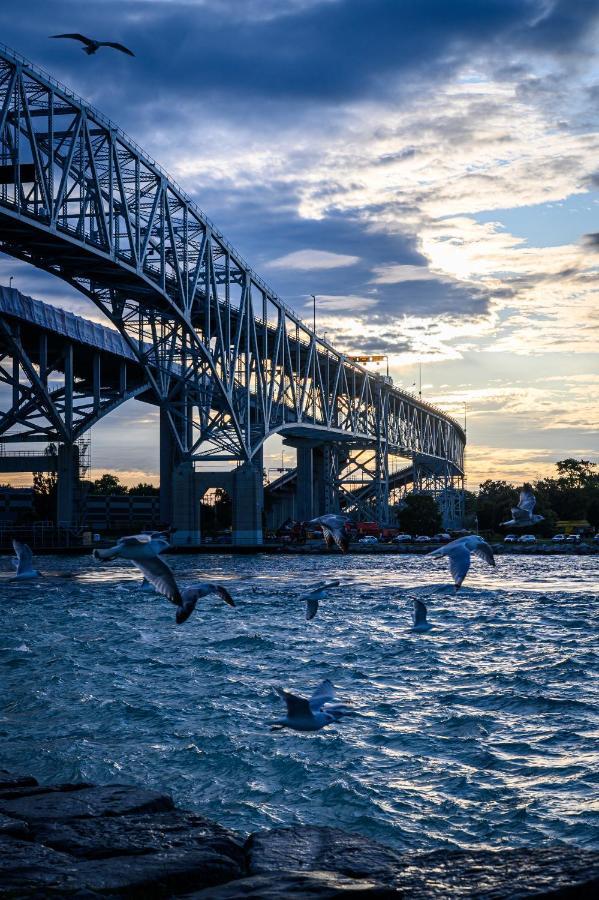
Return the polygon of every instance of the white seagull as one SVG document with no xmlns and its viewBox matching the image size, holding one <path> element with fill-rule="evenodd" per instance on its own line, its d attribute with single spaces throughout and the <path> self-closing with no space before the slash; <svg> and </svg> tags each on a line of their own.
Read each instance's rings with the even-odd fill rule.
<svg viewBox="0 0 599 900">
<path fill-rule="evenodd" d="M 89 38 L 79 33 L 67 33 L 49 36 L 52 38 L 57 39 L 67 38 L 79 41 L 83 44 L 82 51 L 88 55 L 92 55 L 96 53 L 100 47 L 109 47 L 122 52 L 133 57 L 135 54 L 129 49 L 122 44 L 117 42 L 100 41 Z"/>
<path fill-rule="evenodd" d="M 536 503 L 536 498 L 529 484 L 524 484 L 519 496 L 518 506 L 511 509 L 512 519 L 502 523 L 501 526 L 522 528 L 532 526 L 545 519 L 542 515 L 533 514 Z"/>
<path fill-rule="evenodd" d="M 437 558 L 448 555 L 450 563 L 450 570 L 454 580 L 456 591 L 460 588 L 470 567 L 472 553 L 480 557 L 491 566 L 495 567 L 495 560 L 490 546 L 478 535 L 467 535 L 435 550 L 426 555 Z"/>
<path fill-rule="evenodd" d="M 285 718 L 271 722 L 272 730 L 282 729 L 286 727 L 294 730 L 307 732 L 319 730 L 327 725 L 337 722 L 341 717 L 349 712 L 343 705 L 335 700 L 333 685 L 328 679 L 319 684 L 309 699 L 303 698 L 278 688 L 277 692 L 285 701 L 287 708 L 287 714 Z"/>
<path fill-rule="evenodd" d="M 16 561 L 16 575 L 10 580 L 25 580 L 37 577 L 41 574 L 33 568 L 33 557 L 32 552 L 28 545 L 13 538 L 13 546 L 17 559 L 13 562 L 13 566 Z"/>
<path fill-rule="evenodd" d="M 307 525 L 317 526 L 321 528 L 324 540 L 326 545 L 329 549 L 335 544 L 338 546 L 342 553 L 346 553 L 349 546 L 349 538 L 345 530 L 345 526 L 350 520 L 349 516 L 341 514 L 325 514 L 309 521 Z"/>
<path fill-rule="evenodd" d="M 413 614 L 414 618 L 412 631 L 419 633 L 424 633 L 429 631 L 435 626 L 427 621 L 427 608 L 424 602 L 416 598 L 413 602 Z"/>
<path fill-rule="evenodd" d="M 234 607 L 235 603 L 227 589 L 221 585 L 207 582 L 201 582 L 180 590 L 176 582 L 173 572 L 163 559 L 155 555 L 142 559 L 133 559 L 134 564 L 139 568 L 147 582 L 153 585 L 156 591 L 168 599 L 177 607 L 176 618 L 177 624 L 181 624 L 187 620 L 193 612 L 199 599 L 213 593 L 217 594 L 230 606 Z"/>
<path fill-rule="evenodd" d="M 128 559 L 133 561 L 144 560 L 155 557 L 160 553 L 167 549 L 170 545 L 163 532 L 153 532 L 123 537 L 111 548 L 93 550 L 93 558 L 100 560 L 112 560 L 118 558 Z"/>
<path fill-rule="evenodd" d="M 310 621 L 316 616 L 319 606 L 319 601 L 327 598 L 327 590 L 339 586 L 340 580 L 334 580 L 329 582 L 325 582 L 316 586 L 314 589 L 300 596 L 300 601 L 306 601 L 306 620 Z"/>
</svg>

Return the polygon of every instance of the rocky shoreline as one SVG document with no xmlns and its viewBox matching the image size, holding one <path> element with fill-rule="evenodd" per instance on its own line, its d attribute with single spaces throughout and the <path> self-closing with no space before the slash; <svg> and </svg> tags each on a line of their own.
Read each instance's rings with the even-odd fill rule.
<svg viewBox="0 0 599 900">
<path fill-rule="evenodd" d="M 509 900 L 513 898 L 586 898 L 599 895 L 599 852 L 562 846 L 492 851 L 447 851 L 399 853 L 360 835 L 328 827 L 301 825 L 257 832 L 245 838 L 193 812 L 177 808 L 169 795 L 135 786 L 76 784 L 39 785 L 35 778 L 0 770 L 0 898 L 74 898 L 80 900 L 99 898 L 184 898 L 188 900 L 274 900 L 278 898 L 383 898 Z"/>
</svg>

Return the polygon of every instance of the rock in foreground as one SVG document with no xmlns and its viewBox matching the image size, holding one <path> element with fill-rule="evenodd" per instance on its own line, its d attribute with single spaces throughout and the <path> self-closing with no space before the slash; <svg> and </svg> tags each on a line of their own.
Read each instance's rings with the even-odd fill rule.
<svg viewBox="0 0 599 900">
<path fill-rule="evenodd" d="M 184 898 L 188 900 L 274 900 L 284 898 L 323 900 L 340 897 L 352 898 L 434 900 L 445 898 L 470 898 L 480 900 L 511 900 L 515 898 L 585 898 L 599 895 L 599 853 L 567 847 L 469 852 L 399 853 L 357 834 L 327 827 L 299 826 L 255 833 L 247 840 L 196 813 L 178 809 L 168 795 L 129 785 L 39 785 L 34 778 L 0 771 L 0 898 L 73 898 L 79 900 L 98 898 Z"/>
</svg>

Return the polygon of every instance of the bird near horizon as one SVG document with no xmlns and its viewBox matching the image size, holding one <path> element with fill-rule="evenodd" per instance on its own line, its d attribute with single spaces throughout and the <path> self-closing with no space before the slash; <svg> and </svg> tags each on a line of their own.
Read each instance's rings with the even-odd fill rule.
<svg viewBox="0 0 599 900">
<path fill-rule="evenodd" d="M 112 560 L 119 558 L 134 560 L 156 557 L 170 546 L 164 532 L 149 532 L 120 538 L 113 547 L 93 550 L 93 557 L 98 560 Z"/>
<path fill-rule="evenodd" d="M 285 701 L 287 708 L 287 714 L 285 718 L 271 722 L 271 730 L 279 730 L 285 728 L 306 732 L 317 731 L 351 713 L 350 708 L 336 700 L 333 683 L 327 679 L 320 683 L 316 688 L 309 699 L 304 698 L 278 688 L 276 690 L 279 696 Z"/>
<path fill-rule="evenodd" d="M 133 57 L 136 55 L 133 52 L 121 43 L 108 41 L 99 41 L 87 37 L 78 33 L 66 33 L 49 36 L 54 39 L 70 39 L 79 41 L 84 45 L 81 49 L 88 55 L 93 55 L 102 47 L 107 47 L 112 48 Z"/>
<path fill-rule="evenodd" d="M 544 520 L 544 516 L 534 514 L 534 510 L 536 503 L 536 498 L 529 484 L 524 484 L 520 493 L 517 507 L 511 508 L 512 519 L 505 522 L 501 523 L 501 527 L 510 527 L 523 528 L 532 526 Z"/>
<path fill-rule="evenodd" d="M 495 560 L 490 546 L 479 535 L 467 535 L 433 551 L 426 555 L 436 558 L 447 556 L 450 562 L 450 570 L 454 580 L 456 592 L 460 588 L 470 567 L 471 561 L 471 554 L 477 555 L 491 566 L 495 567 Z"/>
<path fill-rule="evenodd" d="M 325 514 L 309 521 L 308 525 L 320 527 L 322 532 L 325 543 L 330 550 L 335 543 L 343 554 L 347 553 L 349 545 L 349 538 L 345 530 L 345 526 L 350 520 L 349 516 L 341 514 Z"/>
<path fill-rule="evenodd" d="M 328 590 L 339 586 L 340 580 L 334 580 L 329 582 L 324 582 L 318 585 L 310 591 L 300 596 L 300 601 L 306 601 L 306 620 L 310 621 L 316 616 L 319 606 L 319 601 L 326 599 Z"/>
</svg>

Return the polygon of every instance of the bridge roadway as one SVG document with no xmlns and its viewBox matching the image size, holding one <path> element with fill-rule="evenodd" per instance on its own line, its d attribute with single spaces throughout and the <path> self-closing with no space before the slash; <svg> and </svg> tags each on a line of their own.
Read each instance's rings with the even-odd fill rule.
<svg viewBox="0 0 599 900">
<path fill-rule="evenodd" d="M 0 48 L 0 250 L 59 276 L 89 297 L 114 325 L 134 353 L 160 406 L 164 431 L 164 468 L 174 467 L 179 499 L 171 498 L 181 531 L 196 535 L 193 461 L 223 459 L 241 461 L 256 496 L 248 505 L 247 540 L 258 538 L 257 512 L 263 441 L 277 431 L 298 447 L 298 485 L 314 478 L 313 450 L 323 454 L 324 481 L 330 486 L 338 483 L 340 460 L 347 457 L 347 447 L 372 450 L 378 514 L 385 518 L 388 498 L 388 454 L 427 459 L 448 486 L 462 479 L 465 436 L 459 424 L 443 412 L 366 371 L 317 335 L 272 291 L 173 180 L 121 130 L 67 88 L 8 48 Z M 335 508 L 335 488 L 324 490 L 324 507 Z"/>
</svg>

